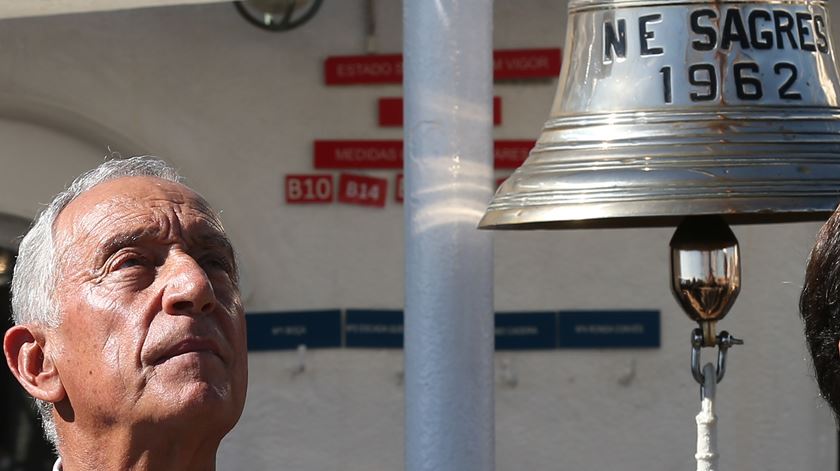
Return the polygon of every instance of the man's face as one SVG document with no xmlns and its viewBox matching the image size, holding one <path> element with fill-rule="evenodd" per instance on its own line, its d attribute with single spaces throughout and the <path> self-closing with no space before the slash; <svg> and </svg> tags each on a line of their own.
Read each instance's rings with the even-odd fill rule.
<svg viewBox="0 0 840 471">
<path fill-rule="evenodd" d="M 58 263 L 56 299 L 60 307 L 61 321 L 46 352 L 54 358 L 73 416 L 64 420 L 89 421 L 95 428 L 139 424 L 153 433 L 158 426 L 186 424 L 223 435 L 237 422 L 244 404 L 247 376 L 247 366 L 244 315 L 237 287 L 234 256 L 221 225 L 202 198 L 185 186 L 151 177 L 127 177 L 97 185 L 69 204 L 55 222 L 54 237 Z M 57 413 L 67 413 L 60 406 Z"/>
</svg>

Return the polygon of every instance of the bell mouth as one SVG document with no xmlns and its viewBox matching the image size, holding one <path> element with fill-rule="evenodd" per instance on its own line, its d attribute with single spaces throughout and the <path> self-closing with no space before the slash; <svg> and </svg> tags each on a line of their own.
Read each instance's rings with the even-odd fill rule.
<svg viewBox="0 0 840 471">
<path fill-rule="evenodd" d="M 676 227 L 686 217 L 693 214 L 633 216 L 568 219 L 552 220 L 550 215 L 536 211 L 526 214 L 522 210 L 488 213 L 481 219 L 478 228 L 484 230 L 555 230 L 600 229 L 651 228 Z M 710 212 L 705 214 L 696 212 L 692 215 L 718 215 L 729 225 L 775 224 L 803 222 L 822 222 L 828 219 L 835 209 L 830 209 L 809 211 L 793 210 L 789 212 L 781 212 L 778 207 L 770 211 L 752 213 L 730 214 Z M 836 198 L 828 198 L 825 203 L 829 206 L 837 204 Z M 587 206 L 583 205 L 577 209 L 583 212 L 587 211 Z M 591 212 L 595 214 L 599 209 L 594 207 Z"/>
</svg>

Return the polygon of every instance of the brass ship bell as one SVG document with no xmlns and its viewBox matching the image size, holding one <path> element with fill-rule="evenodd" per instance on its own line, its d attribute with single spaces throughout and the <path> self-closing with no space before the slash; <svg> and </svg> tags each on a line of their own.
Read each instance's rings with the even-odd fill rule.
<svg viewBox="0 0 840 471">
<path fill-rule="evenodd" d="M 716 333 L 714 324 L 728 312 L 740 289 L 740 270 L 737 242 L 726 224 L 819 220 L 828 216 L 840 199 L 840 82 L 834 56 L 826 0 L 752 1 L 570 0 L 563 65 L 551 114 L 526 162 L 499 187 L 479 226 L 488 229 L 541 229 L 670 226 L 685 222 L 672 241 L 672 288 L 681 306 L 700 326 L 702 346 L 727 346 L 738 342 Z"/>
</svg>

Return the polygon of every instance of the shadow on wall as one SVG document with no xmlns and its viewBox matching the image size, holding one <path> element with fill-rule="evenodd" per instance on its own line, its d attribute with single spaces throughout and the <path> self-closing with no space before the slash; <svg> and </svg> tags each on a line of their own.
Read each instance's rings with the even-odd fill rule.
<svg viewBox="0 0 840 471">
<path fill-rule="evenodd" d="M 104 145 L 117 150 L 145 153 L 143 147 L 128 137 L 85 116 L 73 111 L 48 102 L 0 93 L 0 119 L 30 124 L 49 129 L 64 135 L 69 136 L 97 147 Z"/>
<path fill-rule="evenodd" d="M 0 174 L 0 216 L 4 213 L 33 218 L 38 210 L 66 185 L 81 173 L 95 167 L 107 157 L 145 153 L 146 149 L 112 128 L 77 112 L 55 104 L 25 97 L 13 97 L 0 92 L 0 163 L 2 167 Z M 8 238 L 3 238 L 3 228 L 0 224 L 0 245 Z"/>
<path fill-rule="evenodd" d="M 49 471 L 52 467 L 54 459 L 52 448 L 44 438 L 41 430 L 40 421 L 31 401 L 3 362 L 0 375 L 0 415 L 3 419 L 0 423 L 0 471 Z M 0 329 L 3 333 L 12 326 L 9 283 L 14 263 L 14 258 L 19 238 L 25 232 L 29 225 L 27 220 L 13 216 L 0 214 L 0 318 Z"/>
</svg>

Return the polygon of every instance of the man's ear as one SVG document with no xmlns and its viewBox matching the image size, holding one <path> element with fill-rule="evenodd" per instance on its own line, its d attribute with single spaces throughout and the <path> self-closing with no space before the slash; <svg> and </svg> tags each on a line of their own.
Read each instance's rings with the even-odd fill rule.
<svg viewBox="0 0 840 471">
<path fill-rule="evenodd" d="M 18 325 L 9 329 L 5 335 L 3 345 L 6 360 L 9 368 L 18 381 L 30 395 L 37 399 L 53 403 L 63 400 L 65 396 L 65 391 L 55 364 L 50 356 L 45 354 L 45 337 L 43 329 L 34 325 Z"/>
</svg>

